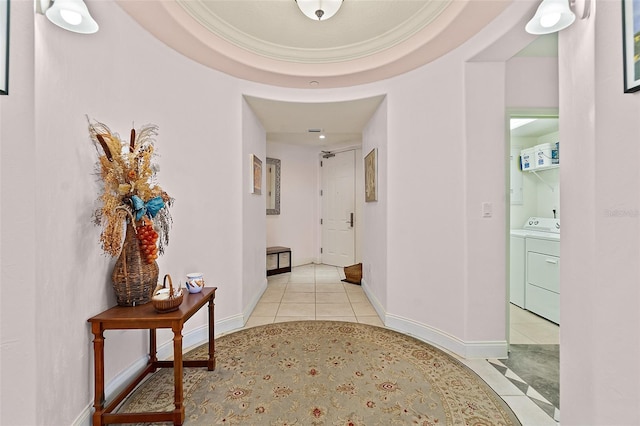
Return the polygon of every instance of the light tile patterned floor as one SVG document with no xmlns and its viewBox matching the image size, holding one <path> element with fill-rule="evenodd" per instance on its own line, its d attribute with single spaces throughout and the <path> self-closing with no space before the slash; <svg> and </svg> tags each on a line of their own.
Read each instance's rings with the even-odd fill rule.
<svg viewBox="0 0 640 426">
<path fill-rule="evenodd" d="M 560 330 L 559 326 L 549 321 L 530 312 L 520 308 L 514 304 L 510 304 L 510 344 L 559 344 L 560 334 Z"/>
<path fill-rule="evenodd" d="M 342 282 L 344 275 L 343 269 L 331 266 L 310 264 L 293 268 L 292 272 L 268 277 L 268 286 L 246 324 L 245 328 L 277 322 L 304 320 L 335 320 L 364 323 L 384 327 L 383 323 L 370 303 L 361 286 Z M 533 402 L 527 395 L 507 378 L 487 360 L 465 360 L 455 356 L 478 374 L 512 409 L 524 426 L 557 426 L 558 423 Z M 533 344 L 557 344 L 559 340 L 559 328 L 536 316 L 512 305 L 510 334 L 512 343 Z"/>
<path fill-rule="evenodd" d="M 344 274 L 343 269 L 331 266 L 310 264 L 294 268 L 292 272 L 268 277 L 268 286 L 245 326 L 250 327 L 269 323 L 300 320 L 320 320 L 324 319 L 364 323 L 379 326 L 384 326 L 382 322 L 366 296 L 361 286 L 343 282 Z"/>
</svg>

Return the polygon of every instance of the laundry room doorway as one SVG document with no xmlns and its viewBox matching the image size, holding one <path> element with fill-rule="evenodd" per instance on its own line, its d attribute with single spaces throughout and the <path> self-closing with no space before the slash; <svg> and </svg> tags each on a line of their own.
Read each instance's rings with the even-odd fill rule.
<svg viewBox="0 0 640 426">
<path fill-rule="evenodd" d="M 519 115 L 510 117 L 510 203 L 508 228 L 510 232 L 508 257 L 509 273 L 509 293 L 510 314 L 517 308 L 525 310 L 554 324 L 559 324 L 559 270 L 560 264 L 559 253 L 561 216 L 560 203 L 560 176 L 559 171 L 561 166 L 558 115 Z M 539 343 L 556 342 L 554 336 L 528 335 L 530 328 L 520 324 L 514 316 L 510 315 L 509 326 L 509 343 Z M 539 258 L 533 254 L 544 256 Z"/>
<path fill-rule="evenodd" d="M 509 344 L 509 358 L 501 361 L 505 367 L 533 389 L 527 392 L 535 395 L 536 402 L 550 417 L 557 419 L 560 407 L 559 391 L 560 299 L 560 238 L 561 234 L 560 169 L 562 162 L 558 112 L 554 114 L 528 114 L 511 115 L 509 122 L 509 172 L 510 202 L 508 216 L 509 243 L 507 253 L 508 276 L 507 291 L 507 336 Z"/>
</svg>

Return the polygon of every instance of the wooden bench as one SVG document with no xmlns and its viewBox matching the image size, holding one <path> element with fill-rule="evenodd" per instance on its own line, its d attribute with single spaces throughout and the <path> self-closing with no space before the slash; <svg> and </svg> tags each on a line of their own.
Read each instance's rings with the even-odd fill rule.
<svg viewBox="0 0 640 426">
<path fill-rule="evenodd" d="M 267 247 L 266 253 L 267 257 L 267 276 L 289 272 L 291 272 L 291 249 L 287 247 L 277 246 Z"/>
</svg>

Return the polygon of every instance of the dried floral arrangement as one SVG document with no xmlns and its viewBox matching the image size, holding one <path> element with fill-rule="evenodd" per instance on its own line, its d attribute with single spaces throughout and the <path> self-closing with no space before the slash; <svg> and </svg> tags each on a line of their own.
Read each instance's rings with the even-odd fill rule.
<svg viewBox="0 0 640 426">
<path fill-rule="evenodd" d="M 155 138 L 158 132 L 157 125 L 144 125 L 139 130 L 131 129 L 129 142 L 123 141 L 118 134 L 111 131 L 105 124 L 89 120 L 89 131 L 91 139 L 96 147 L 99 156 L 96 166 L 102 185 L 102 193 L 98 199 L 100 205 L 94 212 L 95 224 L 103 227 L 100 239 L 103 251 L 107 254 L 115 257 L 119 255 L 122 247 L 124 232 L 127 223 L 133 225 L 148 263 L 152 263 L 169 243 L 169 232 L 172 222 L 169 208 L 174 201 L 156 182 L 157 165 L 153 163 Z"/>
</svg>

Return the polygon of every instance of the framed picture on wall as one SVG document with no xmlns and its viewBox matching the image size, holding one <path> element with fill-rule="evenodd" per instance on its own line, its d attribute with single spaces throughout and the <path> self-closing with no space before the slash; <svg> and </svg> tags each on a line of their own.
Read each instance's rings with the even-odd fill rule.
<svg viewBox="0 0 640 426">
<path fill-rule="evenodd" d="M 8 85 L 9 63 L 9 0 L 0 0 L 0 95 L 8 95 Z"/>
<path fill-rule="evenodd" d="M 370 202 L 377 201 L 377 148 L 373 148 L 370 153 L 366 155 L 364 167 L 365 169 L 365 201 Z"/>
<path fill-rule="evenodd" d="M 623 0 L 623 47 L 624 69 L 624 91 L 627 93 L 635 92 L 640 90 L 640 0 Z"/>
<path fill-rule="evenodd" d="M 261 195 L 262 179 L 262 161 L 256 156 L 252 154 L 251 157 L 251 194 Z"/>
</svg>

